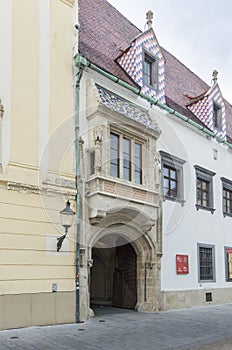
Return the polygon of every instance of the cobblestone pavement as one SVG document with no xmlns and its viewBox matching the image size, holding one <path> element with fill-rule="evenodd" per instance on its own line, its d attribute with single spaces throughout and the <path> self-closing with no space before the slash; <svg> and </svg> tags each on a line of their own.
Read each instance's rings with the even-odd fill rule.
<svg viewBox="0 0 232 350">
<path fill-rule="evenodd" d="M 232 314 L 232 304 L 228 304 L 221 306 L 208 306 L 201 308 L 195 308 L 164 312 L 148 313 L 139 313 L 132 311 L 106 307 L 96 309 L 96 317 L 85 323 L 40 327 L 35 327 L 20 329 L 0 331 L 0 350 L 14 349 L 19 350 L 75 350 L 91 350 L 95 349 L 104 350 L 121 350 L 125 349 L 142 350 L 176 350 L 232 350 L 232 334 L 231 330 Z"/>
</svg>

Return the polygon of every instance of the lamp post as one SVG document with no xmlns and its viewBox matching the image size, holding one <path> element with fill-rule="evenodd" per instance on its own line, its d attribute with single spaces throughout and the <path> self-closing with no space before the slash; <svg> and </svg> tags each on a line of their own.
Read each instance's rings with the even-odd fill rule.
<svg viewBox="0 0 232 350">
<path fill-rule="evenodd" d="M 66 203 L 66 207 L 61 211 L 60 210 L 61 222 L 62 225 L 65 229 L 65 234 L 57 239 L 57 252 L 59 252 L 62 246 L 62 244 L 67 235 L 68 231 L 68 229 L 72 226 L 75 213 L 70 207 L 70 204 L 69 199 Z"/>
</svg>

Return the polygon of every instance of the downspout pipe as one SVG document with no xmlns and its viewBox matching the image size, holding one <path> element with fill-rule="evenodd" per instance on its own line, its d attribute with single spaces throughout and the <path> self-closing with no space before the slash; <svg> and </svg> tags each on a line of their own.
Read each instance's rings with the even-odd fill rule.
<svg viewBox="0 0 232 350">
<path fill-rule="evenodd" d="M 77 54 L 74 58 L 75 65 L 78 67 L 81 65 L 85 67 L 89 67 L 98 73 L 104 76 L 112 81 L 125 88 L 145 99 L 152 105 L 156 105 L 160 108 L 164 110 L 185 122 L 208 135 L 210 137 L 215 138 L 217 142 L 224 144 L 229 148 L 232 149 L 232 144 L 222 138 L 207 128 L 195 122 L 191 119 L 162 103 L 156 99 L 149 96 L 144 93 L 138 88 L 132 86 L 124 81 L 109 73 L 100 68 L 89 61 L 83 56 L 81 54 Z"/>
<path fill-rule="evenodd" d="M 80 107 L 80 82 L 83 74 L 84 66 L 80 64 L 78 72 L 76 76 L 75 87 L 75 110 L 74 114 L 75 134 L 75 173 L 76 195 L 76 220 L 77 224 L 76 239 L 76 263 L 75 261 L 76 269 L 76 321 L 77 323 L 81 322 L 80 317 L 80 283 L 79 279 L 80 275 L 80 243 L 81 229 L 82 207 L 81 199 L 82 187 L 82 183 L 80 167 Z"/>
</svg>

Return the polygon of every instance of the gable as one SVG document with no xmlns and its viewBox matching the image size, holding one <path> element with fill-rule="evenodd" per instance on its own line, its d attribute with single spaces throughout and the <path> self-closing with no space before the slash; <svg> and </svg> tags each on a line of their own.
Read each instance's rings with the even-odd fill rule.
<svg viewBox="0 0 232 350">
<path fill-rule="evenodd" d="M 207 93 L 195 102 L 188 106 L 189 110 L 193 113 L 211 130 L 216 134 L 221 137 L 225 139 L 226 137 L 226 119 L 225 106 L 223 98 L 218 84 L 215 84 Z M 221 117 L 221 127 L 219 128 L 215 127 L 214 114 L 214 105 L 220 109 Z"/>
<path fill-rule="evenodd" d="M 136 83 L 141 87 L 141 91 L 146 94 L 153 98 L 157 99 L 163 103 L 165 103 L 164 61 L 164 58 L 162 54 L 161 49 L 155 36 L 153 29 L 150 29 L 136 37 L 132 42 L 130 48 L 120 56 L 117 60 L 119 64 Z M 152 87 L 144 83 L 144 54 L 150 55 L 153 60 L 157 62 L 157 67 L 156 65 L 157 72 L 154 73 L 157 74 L 157 86 Z"/>
</svg>

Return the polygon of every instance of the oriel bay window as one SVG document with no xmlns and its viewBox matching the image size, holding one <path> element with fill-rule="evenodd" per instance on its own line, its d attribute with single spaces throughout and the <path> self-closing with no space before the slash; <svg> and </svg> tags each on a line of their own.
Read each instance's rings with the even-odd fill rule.
<svg viewBox="0 0 232 350">
<path fill-rule="evenodd" d="M 114 177 L 121 178 L 125 180 L 134 182 L 138 184 L 142 184 L 142 144 L 133 139 L 123 135 L 112 132 L 110 134 L 110 175 Z"/>
</svg>

